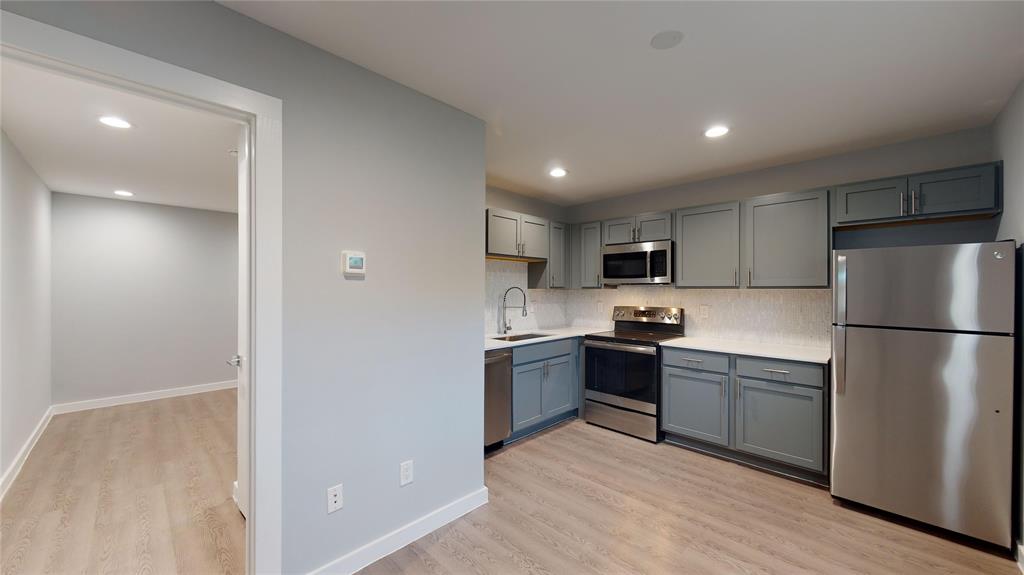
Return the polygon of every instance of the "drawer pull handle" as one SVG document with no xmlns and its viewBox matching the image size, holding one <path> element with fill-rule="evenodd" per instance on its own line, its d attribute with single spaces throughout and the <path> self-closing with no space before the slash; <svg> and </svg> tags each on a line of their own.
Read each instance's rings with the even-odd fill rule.
<svg viewBox="0 0 1024 575">
<path fill-rule="evenodd" d="M 771 373 L 784 374 L 788 374 L 791 372 L 787 370 L 776 369 L 766 368 L 762 368 L 763 371 Z"/>
<path fill-rule="evenodd" d="M 701 359 L 684 357 L 680 358 L 684 361 L 697 363 L 701 363 L 704 361 Z"/>
</svg>

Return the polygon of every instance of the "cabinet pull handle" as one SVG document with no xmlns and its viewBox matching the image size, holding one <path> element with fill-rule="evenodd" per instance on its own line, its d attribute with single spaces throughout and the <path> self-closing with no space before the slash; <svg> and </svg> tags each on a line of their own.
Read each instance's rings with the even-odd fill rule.
<svg viewBox="0 0 1024 575">
<path fill-rule="evenodd" d="M 721 396 L 723 399 L 727 396 L 726 391 L 728 381 L 728 377 L 723 377 L 722 382 L 722 387 Z"/>
<path fill-rule="evenodd" d="M 734 285 L 739 285 L 738 270 L 737 268 L 734 268 Z"/>
<path fill-rule="evenodd" d="M 912 199 L 912 213 L 915 214 L 919 213 L 919 207 L 920 201 L 919 194 L 918 190 L 912 190 L 911 201 Z"/>
<path fill-rule="evenodd" d="M 748 268 L 748 287 L 752 287 L 752 268 Z"/>
<path fill-rule="evenodd" d="M 903 191 L 899 191 L 900 212 L 900 216 L 904 216 L 906 211 L 905 200 L 905 195 Z"/>
<path fill-rule="evenodd" d="M 767 368 L 762 368 L 763 371 L 771 373 L 780 374 L 790 374 L 790 371 L 786 370 Z"/>
<path fill-rule="evenodd" d="M 701 359 L 684 357 L 680 359 L 684 361 L 696 363 L 701 363 L 704 361 Z"/>
</svg>

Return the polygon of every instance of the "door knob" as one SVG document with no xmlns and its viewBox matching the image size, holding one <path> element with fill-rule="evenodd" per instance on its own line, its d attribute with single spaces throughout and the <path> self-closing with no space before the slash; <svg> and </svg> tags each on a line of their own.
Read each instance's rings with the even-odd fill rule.
<svg viewBox="0 0 1024 575">
<path fill-rule="evenodd" d="M 225 362 L 228 364 L 235 367 L 240 367 L 242 360 L 242 356 L 237 354 Z"/>
</svg>

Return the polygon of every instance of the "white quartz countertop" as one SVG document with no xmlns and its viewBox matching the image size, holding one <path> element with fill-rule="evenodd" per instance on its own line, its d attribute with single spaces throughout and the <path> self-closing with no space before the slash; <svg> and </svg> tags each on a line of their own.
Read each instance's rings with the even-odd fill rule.
<svg viewBox="0 0 1024 575">
<path fill-rule="evenodd" d="M 581 337 L 590 333 L 596 333 L 609 330 L 607 327 L 563 327 L 563 328 L 529 330 L 514 331 L 503 335 L 516 335 L 529 333 L 534 334 L 545 334 L 545 337 L 533 338 L 517 341 L 504 341 L 492 339 L 496 337 L 502 337 L 503 334 L 485 334 L 485 351 L 509 348 L 546 342 L 575 337 Z"/>
<path fill-rule="evenodd" d="M 831 356 L 831 349 L 827 347 L 813 347 L 760 342 L 696 337 L 682 337 L 662 342 L 663 347 L 687 349 L 725 353 L 738 355 L 771 358 L 802 362 L 821 364 L 827 364 Z"/>
</svg>

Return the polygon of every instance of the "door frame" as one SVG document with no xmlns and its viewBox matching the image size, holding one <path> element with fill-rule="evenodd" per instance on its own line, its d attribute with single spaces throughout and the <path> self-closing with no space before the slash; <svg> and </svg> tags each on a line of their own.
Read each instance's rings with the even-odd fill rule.
<svg viewBox="0 0 1024 575">
<path fill-rule="evenodd" d="M 0 50 L 3 56 L 96 83 L 166 101 L 206 110 L 235 119 L 248 126 L 252 157 L 248 200 L 250 231 L 250 343 L 249 356 L 251 371 L 249 402 L 250 425 L 249 514 L 246 523 L 246 573 L 280 572 L 282 564 L 282 309 L 283 197 L 282 100 L 5 11 L 0 20 Z"/>
</svg>

